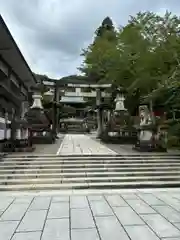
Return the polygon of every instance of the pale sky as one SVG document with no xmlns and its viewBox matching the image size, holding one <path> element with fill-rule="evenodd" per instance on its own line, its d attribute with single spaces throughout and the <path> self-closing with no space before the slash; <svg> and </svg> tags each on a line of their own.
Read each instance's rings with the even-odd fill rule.
<svg viewBox="0 0 180 240">
<path fill-rule="evenodd" d="M 80 57 L 81 49 L 88 46 L 88 44 L 92 42 L 93 35 L 95 31 L 101 23 L 103 19 L 107 16 L 111 17 L 116 26 L 125 25 L 130 15 L 135 15 L 137 12 L 142 11 L 150 10 L 161 14 L 167 10 L 171 11 L 174 13 L 178 14 L 180 7 L 180 0 L 110 0 L 112 1 L 104 0 L 0 0 L 0 12 L 12 34 L 21 51 L 29 65 L 34 72 L 47 75 L 53 78 L 60 78 L 64 76 L 76 74 L 78 72 L 77 69 L 80 65 L 83 59 Z"/>
</svg>

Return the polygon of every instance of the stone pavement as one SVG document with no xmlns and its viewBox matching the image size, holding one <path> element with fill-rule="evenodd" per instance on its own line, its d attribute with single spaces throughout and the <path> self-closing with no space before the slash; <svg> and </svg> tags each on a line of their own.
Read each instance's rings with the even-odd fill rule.
<svg viewBox="0 0 180 240">
<path fill-rule="evenodd" d="M 125 155 L 127 155 L 127 153 L 133 155 L 138 155 L 136 154 L 143 155 L 152 155 L 152 152 L 139 152 L 135 150 L 133 150 L 133 145 L 131 144 L 116 144 L 108 143 L 104 143 L 99 140 L 95 140 L 101 142 L 102 144 L 118 154 Z M 172 155 L 175 154 L 180 155 L 180 151 L 175 149 L 168 149 L 167 153 L 163 153 L 164 154 L 168 155 Z M 162 152 L 153 152 L 153 155 L 162 155 L 162 154 Z M 94 135 L 93 138 L 94 140 Z"/>
<path fill-rule="evenodd" d="M 32 152 L 25 152 L 9 153 L 8 156 L 16 155 L 18 156 L 25 155 L 29 156 L 38 155 L 49 155 L 56 154 L 63 140 L 64 136 L 64 134 L 60 134 L 58 135 L 59 139 L 57 139 L 55 143 L 51 144 L 35 144 L 34 147 L 35 145 L 35 150 Z"/>
<path fill-rule="evenodd" d="M 57 150 L 57 155 L 63 155 L 82 154 L 105 154 L 110 155 L 115 154 L 117 153 L 113 151 L 107 147 L 100 143 L 94 140 L 87 135 L 81 134 L 66 134 L 58 151 Z"/>
<path fill-rule="evenodd" d="M 62 193 L 55 192 L 47 193 L 16 193 L 12 194 L 4 193 L 0 193 L 0 239 L 5 240 L 88 240 L 155 240 L 180 240 L 180 189 L 172 190 L 173 189 L 155 190 L 137 190 L 129 191 L 125 190 L 118 191 L 112 190 L 108 192 L 103 191 L 92 192 L 80 191 L 76 190 Z"/>
</svg>

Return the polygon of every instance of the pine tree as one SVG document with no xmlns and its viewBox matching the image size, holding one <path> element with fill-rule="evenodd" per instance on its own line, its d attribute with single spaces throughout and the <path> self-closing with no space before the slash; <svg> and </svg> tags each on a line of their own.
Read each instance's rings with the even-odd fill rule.
<svg viewBox="0 0 180 240">
<path fill-rule="evenodd" d="M 103 21 L 100 27 L 95 31 L 96 35 L 95 41 L 97 37 L 107 37 L 108 34 L 114 37 L 115 40 L 116 36 L 116 35 L 112 20 L 108 17 L 106 17 Z"/>
</svg>

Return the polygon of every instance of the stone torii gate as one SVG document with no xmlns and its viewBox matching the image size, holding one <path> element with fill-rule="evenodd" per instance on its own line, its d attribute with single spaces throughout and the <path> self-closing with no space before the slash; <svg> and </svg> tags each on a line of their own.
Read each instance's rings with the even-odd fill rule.
<svg viewBox="0 0 180 240">
<path fill-rule="evenodd" d="M 54 133 L 57 133 L 58 115 L 56 103 L 60 103 L 60 97 L 63 96 L 67 96 L 65 90 L 66 87 L 73 87 L 77 89 L 78 88 L 82 89 L 83 88 L 88 88 L 93 90 L 90 92 L 78 92 L 78 96 L 77 95 L 75 91 L 71 96 L 71 97 L 86 97 L 90 98 L 94 97 L 96 98 L 97 116 L 97 123 L 98 127 L 97 132 L 97 138 L 99 138 L 102 132 L 103 128 L 103 119 L 102 98 L 111 98 L 113 94 L 105 92 L 106 89 L 112 89 L 112 92 L 114 92 L 114 86 L 116 90 L 116 97 L 114 101 L 115 103 L 115 112 L 118 111 L 124 110 L 124 99 L 123 94 L 120 93 L 120 89 L 117 89 L 117 85 L 116 87 L 112 84 L 93 84 L 79 83 L 81 84 L 75 83 L 77 84 L 69 83 L 62 83 L 61 85 L 60 81 L 56 80 L 51 81 L 45 80 L 43 80 L 42 83 L 45 86 L 49 87 L 51 90 L 50 92 L 53 99 L 53 126 L 52 126 Z"/>
<path fill-rule="evenodd" d="M 68 87 L 82 88 L 86 88 L 95 89 L 95 93 L 97 110 L 97 123 L 98 127 L 97 132 L 97 138 L 99 138 L 102 132 L 103 123 L 102 118 L 102 109 L 100 107 L 102 103 L 102 92 L 106 89 L 108 89 L 112 87 L 112 84 L 67 84 Z M 88 97 L 90 98 L 95 96 L 91 93 L 87 93 L 81 92 L 81 93 L 77 95 L 80 97 Z M 106 93 L 105 95 L 105 92 L 103 97 L 110 97 L 110 94 Z"/>
<path fill-rule="evenodd" d="M 94 97 L 96 98 L 97 114 L 97 125 L 98 123 L 97 137 L 99 137 L 102 131 L 102 111 L 100 107 L 102 103 L 102 96 L 103 94 L 103 97 L 110 97 L 110 94 L 106 93 L 102 94 L 103 92 L 106 89 L 108 89 L 112 87 L 112 84 L 73 84 L 69 83 L 65 84 L 66 83 L 60 84 L 60 82 L 59 81 L 57 85 L 57 81 L 49 81 L 46 80 L 42 81 L 42 85 L 43 84 L 48 87 L 49 87 L 53 90 L 54 94 L 53 95 L 53 102 L 59 102 L 60 96 L 61 96 L 65 95 L 65 91 L 61 91 L 63 90 L 63 87 L 86 88 L 95 89 L 95 96 L 91 93 L 93 92 L 88 93 L 82 92 L 78 94 L 78 97 L 87 97 L 89 98 Z M 57 109 L 54 103 L 53 110 L 53 127 L 54 131 L 57 131 L 57 121 L 58 123 L 57 116 Z M 71 97 L 77 97 L 77 96 L 74 92 L 74 96 L 71 95 Z"/>
</svg>

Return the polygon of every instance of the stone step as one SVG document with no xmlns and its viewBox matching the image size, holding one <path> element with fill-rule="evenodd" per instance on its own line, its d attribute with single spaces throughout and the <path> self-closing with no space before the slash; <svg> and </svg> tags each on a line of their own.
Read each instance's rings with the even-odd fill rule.
<svg viewBox="0 0 180 240">
<path fill-rule="evenodd" d="M 170 160 L 166 159 L 149 159 L 135 160 L 123 159 L 119 160 L 117 159 L 115 160 L 107 159 L 98 160 L 100 159 L 92 160 L 88 159 L 88 160 L 85 159 L 84 161 L 80 160 L 46 160 L 46 161 L 36 159 L 38 160 L 30 160 L 24 161 L 20 160 L 16 161 L 4 160 L 6 161 L 1 162 L 1 166 L 13 165 L 18 164 L 24 165 L 28 164 L 37 165 L 42 165 L 61 164 L 90 164 L 88 163 L 96 164 L 109 163 L 113 164 L 120 163 L 124 164 L 125 163 L 131 164 L 132 163 L 170 163 L 168 162 L 175 163 L 180 163 L 180 159 L 174 159 Z"/>
<path fill-rule="evenodd" d="M 71 154 L 63 154 L 59 155 L 53 154 L 27 154 L 29 155 L 21 153 L 17 154 L 3 154 L 3 157 L 8 158 L 28 158 L 30 157 L 33 158 L 41 157 L 46 158 L 53 157 L 51 158 L 68 157 L 108 157 L 106 156 L 111 157 L 145 157 L 158 156 L 156 157 L 164 156 L 169 157 L 173 156 L 180 157 L 180 153 L 155 153 L 152 152 L 148 153 L 139 153 L 141 154 L 135 153 L 130 153 L 124 154 L 124 152 L 122 156 L 122 154 L 115 153 L 109 154 L 102 154 L 96 153 L 92 155 L 92 153 L 82 154 L 81 153 L 73 155 Z"/>
<path fill-rule="evenodd" d="M 102 163 L 94 164 L 96 163 L 80 164 L 41 164 L 43 165 L 39 164 L 35 165 L 31 164 L 27 165 L 28 164 L 22 165 L 24 164 L 14 165 L 4 165 L 6 166 L 0 165 L 0 170 L 13 169 L 28 169 L 26 168 L 33 169 L 56 169 L 54 168 L 62 169 L 75 168 L 73 169 L 80 168 L 95 168 L 93 167 L 100 168 L 113 168 L 120 167 L 124 168 L 135 167 L 139 168 L 146 167 L 160 167 L 164 166 L 171 167 L 180 167 L 180 163 L 171 163 L 173 162 L 167 163 L 128 163 L 130 164 L 124 163 L 114 163 L 108 162 L 110 163 Z"/>
<path fill-rule="evenodd" d="M 72 183 L 48 184 L 29 184 L 9 185 L 0 185 L 0 191 L 37 191 L 59 190 L 80 189 L 101 189 L 105 190 L 112 189 L 130 189 L 134 188 L 138 189 L 143 188 L 148 188 L 148 187 L 152 188 L 175 187 L 179 187 L 180 185 L 180 181 L 166 181 L 166 182 L 159 180 L 155 181 L 151 181 L 149 180 L 145 182 L 144 181 L 134 182 L 136 181 L 130 182 L 103 182 L 97 183 L 99 182 L 85 183 Z"/>
<path fill-rule="evenodd" d="M 107 155 L 103 156 L 99 155 L 84 155 L 76 156 L 78 155 L 69 156 L 67 155 L 63 156 L 55 155 L 53 156 L 27 156 L 9 157 L 5 157 L 3 158 L 7 161 L 8 160 L 12 161 L 15 160 L 20 160 L 27 161 L 36 159 L 37 160 L 76 160 L 83 160 L 81 161 L 88 160 L 105 160 L 105 159 L 109 160 L 115 159 L 113 160 L 120 159 L 118 160 L 123 159 L 131 160 L 138 159 L 136 160 L 151 159 L 180 159 L 180 156 L 173 155 L 167 156 L 169 155 L 152 155 L 140 156 L 136 156 L 114 155 Z"/>
<path fill-rule="evenodd" d="M 169 174 L 172 175 L 179 175 L 180 177 L 180 168 L 179 171 L 168 171 L 170 172 L 164 171 L 150 171 L 146 172 L 142 171 L 137 171 L 131 172 L 133 171 L 127 172 L 129 171 L 117 172 L 76 172 L 66 173 L 62 172 L 58 173 L 34 173 L 20 173 L 22 174 L 17 173 L 11 174 L 13 173 L 8 174 L 4 174 L 0 175 L 0 179 L 23 179 L 27 181 L 27 179 L 36 178 L 61 178 L 65 177 L 69 178 L 78 177 L 100 177 L 119 176 L 161 176 L 165 176 Z"/>
<path fill-rule="evenodd" d="M 154 187 L 163 187 L 167 186 L 172 187 L 180 187 L 180 155 L 167 155 L 163 154 L 159 155 L 129 155 L 124 156 L 118 155 L 107 155 L 97 154 L 92 156 L 90 155 L 78 155 L 68 155 L 64 156 L 52 155 L 31 155 L 27 156 L 23 155 L 5 156 L 0 162 L 0 191 L 17 190 L 49 190 L 72 189 L 86 189 L 90 188 L 94 189 L 129 188 Z"/>
<path fill-rule="evenodd" d="M 65 184 L 59 183 L 61 184 L 28 184 L 10 185 L 0 185 L 0 191 L 25 191 L 36 190 L 34 191 L 41 190 L 59 190 L 76 189 L 87 189 L 89 188 L 87 183 L 77 183 Z"/>
<path fill-rule="evenodd" d="M 52 168 L 28 168 L 19 169 L 21 168 L 5 169 L 0 169 L 0 175 L 6 174 L 17 173 L 22 174 L 22 173 L 26 174 L 33 173 L 60 173 L 62 172 L 67 173 L 80 172 L 78 173 L 84 172 L 88 173 L 89 172 L 106 172 L 113 171 L 118 172 L 137 171 L 148 171 L 146 172 L 153 171 L 168 171 L 166 172 L 173 171 L 180 171 L 180 166 L 162 166 L 156 167 L 158 166 L 142 167 L 126 167 L 128 168 L 120 167 L 112 167 L 108 165 L 105 166 L 97 167 L 88 168 L 90 167 L 76 168 Z"/>
<path fill-rule="evenodd" d="M 180 174 L 179 176 L 175 175 L 168 175 L 166 176 L 122 176 L 118 177 L 120 176 L 94 177 L 73 177 L 67 178 L 69 177 L 55 178 L 41 178 L 21 179 L 0 179 L 0 185 L 4 185 L 23 184 L 33 184 L 46 183 L 46 184 L 50 183 L 54 184 L 74 182 L 78 183 L 83 182 L 91 183 L 94 182 L 98 182 L 96 183 L 103 182 L 126 182 L 137 181 L 135 182 L 142 181 L 150 181 L 148 180 L 155 181 L 159 180 L 164 181 L 171 181 L 173 180 L 180 181 Z"/>
</svg>

